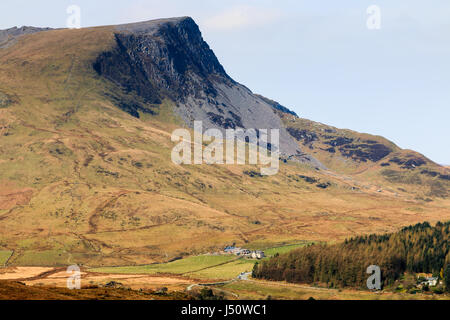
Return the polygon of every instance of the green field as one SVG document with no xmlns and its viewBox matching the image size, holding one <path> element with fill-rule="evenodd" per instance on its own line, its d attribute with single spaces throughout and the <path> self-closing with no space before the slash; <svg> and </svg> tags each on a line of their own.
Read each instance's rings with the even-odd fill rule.
<svg viewBox="0 0 450 320">
<path fill-rule="evenodd" d="M 12 253 L 12 251 L 5 250 L 1 250 L 3 251 L 0 251 L 0 266 L 6 265 L 5 264 L 11 255 Z"/>
<path fill-rule="evenodd" d="M 204 279 L 222 279 L 227 280 L 236 278 L 240 273 L 245 272 L 251 272 L 255 263 L 255 260 L 243 259 L 238 259 L 240 260 L 230 262 L 219 266 L 214 267 L 191 273 L 188 275 L 195 278 Z"/>
<path fill-rule="evenodd" d="M 53 266 L 70 265 L 72 261 L 69 261 L 69 257 L 70 257 L 68 253 L 61 249 L 51 250 L 37 251 L 27 250 L 21 253 L 17 258 L 15 262 L 16 264 L 24 266 L 41 266 L 39 265 Z"/>
<path fill-rule="evenodd" d="M 143 274 L 151 274 L 166 273 L 180 275 L 193 275 L 202 272 L 202 269 L 217 267 L 221 266 L 234 260 L 236 260 L 236 256 L 220 255 L 203 255 L 201 256 L 195 256 L 167 263 L 138 266 L 114 267 L 104 267 L 92 269 L 89 271 L 105 273 L 120 273 Z"/>
</svg>

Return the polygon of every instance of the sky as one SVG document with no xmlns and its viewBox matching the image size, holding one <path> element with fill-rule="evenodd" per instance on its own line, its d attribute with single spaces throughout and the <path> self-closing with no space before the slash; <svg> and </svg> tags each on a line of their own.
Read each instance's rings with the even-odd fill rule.
<svg viewBox="0 0 450 320">
<path fill-rule="evenodd" d="M 450 1 L 446 0 L 308 0 L 240 0 L 129 0 L 125 1 L 105 0 L 17 0 L 0 2 L 0 29 L 24 25 L 58 27 L 65 27 L 68 18 L 67 7 L 77 5 L 81 10 L 81 27 L 117 24 L 178 16 L 191 16 L 197 22 L 205 39 L 216 54 L 230 76 L 255 92 L 275 100 L 296 112 L 299 116 L 338 127 L 384 136 L 403 148 L 417 150 L 440 164 L 450 164 Z M 379 10 L 379 29 L 368 29 L 367 20 L 376 17 L 366 9 L 375 4 Z"/>
</svg>

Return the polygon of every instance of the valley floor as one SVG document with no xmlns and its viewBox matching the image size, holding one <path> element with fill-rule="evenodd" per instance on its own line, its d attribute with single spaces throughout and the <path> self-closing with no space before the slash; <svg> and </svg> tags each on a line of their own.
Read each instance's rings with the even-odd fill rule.
<svg viewBox="0 0 450 320">
<path fill-rule="evenodd" d="M 82 288 L 79 290 L 68 290 L 66 286 L 68 275 L 65 268 L 43 267 L 8 267 L 0 270 L 0 300 L 27 299 L 39 300 L 48 299 L 64 300 L 69 299 L 84 300 L 88 299 L 113 300 L 142 300 L 157 299 L 172 300 L 193 299 L 192 294 L 198 293 L 204 287 L 212 288 L 215 295 L 232 300 L 258 300 L 273 299 L 304 300 L 312 298 L 318 300 L 450 300 L 450 295 L 426 293 L 409 294 L 388 291 L 374 292 L 352 289 L 334 289 L 298 284 L 250 279 L 248 274 L 240 274 L 228 280 L 215 280 L 211 278 L 196 279 L 187 275 L 181 276 L 173 274 L 124 273 L 106 273 L 81 270 Z M 217 269 L 214 265 L 211 269 Z"/>
</svg>

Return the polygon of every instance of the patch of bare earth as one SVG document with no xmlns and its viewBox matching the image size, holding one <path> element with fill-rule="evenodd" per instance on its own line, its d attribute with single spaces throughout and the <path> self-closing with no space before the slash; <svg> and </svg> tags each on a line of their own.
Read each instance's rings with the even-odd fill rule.
<svg viewBox="0 0 450 320">
<path fill-rule="evenodd" d="M 50 271 L 54 269 L 55 268 L 45 267 L 7 267 L 9 268 L 4 268 L 0 269 L 0 280 L 15 280 L 31 278 L 36 277 L 42 274 Z"/>
</svg>

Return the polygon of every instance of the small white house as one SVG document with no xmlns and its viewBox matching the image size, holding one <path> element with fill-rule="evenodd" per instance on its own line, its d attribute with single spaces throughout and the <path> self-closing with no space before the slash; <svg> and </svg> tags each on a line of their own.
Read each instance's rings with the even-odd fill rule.
<svg viewBox="0 0 450 320">
<path fill-rule="evenodd" d="M 430 287 L 433 287 L 437 285 L 439 280 L 438 281 L 438 277 L 427 277 L 423 283 L 422 281 L 422 284 L 426 284 Z"/>
<path fill-rule="evenodd" d="M 252 251 L 251 253 L 251 257 L 254 259 L 262 259 L 266 256 L 265 255 L 263 251 Z"/>
<path fill-rule="evenodd" d="M 419 287 L 427 286 L 430 287 L 434 287 L 438 285 L 439 283 L 439 278 L 437 277 L 423 277 L 424 280 L 420 282 Z"/>
</svg>

